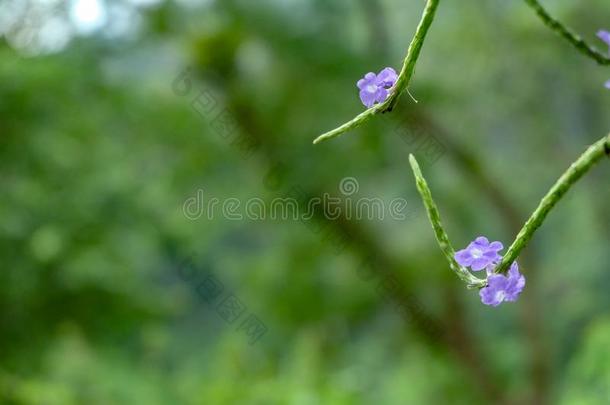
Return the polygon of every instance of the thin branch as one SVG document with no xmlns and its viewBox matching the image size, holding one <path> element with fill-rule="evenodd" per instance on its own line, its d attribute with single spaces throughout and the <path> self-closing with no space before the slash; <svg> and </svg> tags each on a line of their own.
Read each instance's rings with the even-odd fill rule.
<svg viewBox="0 0 610 405">
<path fill-rule="evenodd" d="M 443 227 L 440 218 L 440 214 L 434 202 L 429 188 L 422 174 L 417 161 L 411 153 L 409 159 L 416 181 L 417 188 L 421 196 L 431 223 L 434 230 L 437 241 L 448 262 L 450 267 L 462 281 L 466 282 L 469 287 L 483 287 L 486 282 L 474 276 L 466 269 L 460 266 L 456 261 L 454 257 L 455 252 Z"/>
<path fill-rule="evenodd" d="M 511 234 L 516 235 L 520 231 L 524 215 L 516 205 L 508 190 L 500 186 L 482 165 L 485 159 L 481 158 L 469 148 L 456 141 L 445 129 L 432 119 L 421 109 L 415 109 L 410 111 L 413 123 L 425 128 L 428 133 L 434 135 L 440 142 L 446 146 L 449 155 L 473 182 L 482 194 L 486 194 L 491 202 L 498 210 Z M 545 341 L 546 335 L 543 331 L 543 324 L 539 321 L 544 315 L 537 296 L 538 290 L 536 286 L 539 269 L 531 255 L 526 256 L 524 251 L 519 257 L 520 267 L 527 270 L 528 276 L 527 281 L 529 293 L 524 295 L 521 299 L 523 304 L 520 308 L 521 318 L 529 344 L 530 377 L 532 393 L 532 400 L 523 402 L 535 404 L 543 404 L 548 403 L 550 371 L 549 352 L 549 344 Z M 458 336 L 463 330 L 456 324 L 449 327 Z M 460 318 L 460 312 L 457 310 L 449 315 L 449 319 Z M 459 307 L 460 301 L 454 301 L 449 304 L 452 310 Z M 451 300 L 451 295 L 446 293 L 447 300 Z M 474 355 L 478 355 L 475 350 Z"/>
<path fill-rule="evenodd" d="M 421 19 L 410 45 L 401 70 L 393 90 L 387 99 L 382 103 L 376 105 L 360 114 L 350 121 L 333 130 L 321 135 L 312 142 L 315 144 L 333 138 L 358 127 L 370 119 L 377 114 L 392 110 L 400 96 L 408 86 L 413 75 L 414 69 L 427 33 L 434 19 L 435 13 L 440 0 L 428 0 Z"/>
<path fill-rule="evenodd" d="M 548 13 L 537 0 L 524 0 L 536 13 L 545 24 L 559 35 L 568 41 L 578 50 L 585 55 L 593 59 L 600 65 L 610 65 L 610 57 L 597 50 L 570 29 L 557 20 Z"/>
<path fill-rule="evenodd" d="M 475 337 L 472 332 L 467 326 L 467 315 L 462 300 L 458 299 L 456 284 L 450 282 L 445 288 L 443 295 L 446 299 L 443 308 L 443 317 L 439 322 L 445 332 L 442 335 L 443 341 L 452 349 L 454 354 L 467 366 L 476 382 L 473 387 L 481 392 L 489 402 L 501 404 L 507 403 L 504 398 L 507 394 L 497 383 L 493 371 L 485 361 Z M 365 12 L 370 33 L 371 49 L 375 49 L 380 58 L 387 58 L 388 54 L 387 43 L 388 34 L 386 21 L 381 7 L 380 0 L 360 0 Z M 520 228 L 521 224 L 519 215 L 506 215 L 506 218 L 514 218 L 513 234 L 516 234 Z M 495 183 L 490 181 L 480 186 L 483 192 L 494 187 Z M 378 239 L 373 238 L 362 245 L 362 249 L 366 250 L 372 247 L 371 243 Z M 430 318 L 423 317 L 425 330 L 431 329 Z M 393 277 L 389 268 L 385 273 L 379 275 L 387 279 Z M 408 295 L 404 294 L 392 299 L 405 302 Z M 403 265 L 401 269 L 394 270 L 402 273 L 408 269 Z M 513 201 L 506 197 L 506 202 L 509 206 Z M 450 153 L 457 149 L 449 146 Z M 412 311 L 411 316 L 416 315 L 419 311 Z M 535 316 L 540 311 L 530 311 Z M 481 170 L 479 174 L 483 175 L 488 172 Z M 472 162 L 476 162 L 477 158 L 471 157 Z M 377 251 L 383 251 L 380 245 Z M 527 281 L 531 286 L 531 278 Z M 413 296 L 413 292 L 405 291 Z M 417 116 L 422 119 L 420 112 Z M 542 352 L 537 349 L 534 353 Z M 361 252 L 361 248 L 357 248 L 358 252 Z M 463 147 L 461 152 L 466 153 Z M 368 258 L 365 254 L 362 258 Z M 350 230 L 349 234 L 355 233 Z M 410 111 L 415 112 L 411 107 Z"/>
<path fill-rule="evenodd" d="M 558 180 L 544 197 L 536 209 L 527 221 L 504 256 L 502 261 L 495 270 L 498 274 L 506 272 L 511 263 L 516 259 L 521 251 L 527 244 L 535 232 L 542 224 L 548 214 L 556 204 L 566 193 L 570 188 L 574 184 L 596 163 L 606 155 L 610 155 L 610 134 L 598 141 L 587 149 L 567 170 Z"/>
<path fill-rule="evenodd" d="M 312 143 L 316 144 L 341 135 L 360 126 L 369 120 L 375 115 L 387 112 L 393 109 L 402 93 L 407 89 L 414 72 L 415 66 L 428 31 L 432 23 L 440 0 L 428 0 L 421 20 L 410 45 L 399 76 L 393 91 L 385 101 L 370 108 L 358 115 L 353 119 L 338 127 L 317 137 Z M 537 0 L 524 0 L 536 13 L 545 24 L 559 35 L 567 40 L 579 51 L 602 65 L 610 65 L 610 56 L 604 54 L 590 45 L 579 36 L 548 13 Z"/>
<path fill-rule="evenodd" d="M 542 200 L 539 205 L 523 227 L 495 270 L 496 273 L 505 273 L 510 265 L 516 258 L 529 241 L 535 232 L 542 224 L 548 214 L 556 204 L 578 180 L 606 155 L 610 156 L 610 133 L 588 148 L 568 169 L 557 181 Z M 485 282 L 473 276 L 465 269 L 459 266 L 454 258 L 454 252 L 447 235 L 441 223 L 439 214 L 426 182 L 414 157 L 410 155 L 409 159 L 416 179 L 416 185 L 428 212 L 428 215 L 440 247 L 447 259 L 450 267 L 462 280 L 466 282 L 468 287 L 482 287 Z"/>
</svg>

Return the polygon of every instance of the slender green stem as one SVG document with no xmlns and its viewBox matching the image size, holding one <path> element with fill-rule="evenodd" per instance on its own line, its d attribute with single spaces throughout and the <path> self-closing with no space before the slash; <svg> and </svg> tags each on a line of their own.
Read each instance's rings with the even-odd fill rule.
<svg viewBox="0 0 610 405">
<path fill-rule="evenodd" d="M 598 162 L 606 155 L 610 156 L 610 133 L 588 148 L 568 169 L 557 181 L 542 200 L 539 205 L 525 224 L 495 270 L 496 273 L 505 273 L 510 265 L 516 258 L 529 241 L 535 232 L 542 224 L 547 215 L 572 186 Z M 470 287 L 481 287 L 485 286 L 485 280 L 481 280 L 475 277 L 466 269 L 460 266 L 454 259 L 454 250 L 441 223 L 439 213 L 428 186 L 414 157 L 410 155 L 409 160 L 416 179 L 416 185 L 425 206 L 439 245 L 445 255 L 451 269 Z"/>
<path fill-rule="evenodd" d="M 450 242 L 447 234 L 442 225 L 440 218 L 440 214 L 433 199 L 427 183 L 422 174 L 419 166 L 414 156 L 410 154 L 409 158 L 410 164 L 414 174 L 417 188 L 421 196 L 438 243 L 448 262 L 450 267 L 462 281 L 466 282 L 468 287 L 477 288 L 482 288 L 485 284 L 485 280 L 481 280 L 474 276 L 466 269 L 460 266 L 456 261 L 454 257 L 455 252 Z"/>
<path fill-rule="evenodd" d="M 543 198 L 533 213 L 527 221 L 504 256 L 502 261 L 495 270 L 498 273 L 505 273 L 512 262 L 517 258 L 519 254 L 529 241 L 535 232 L 542 224 L 547 215 L 559 200 L 564 196 L 571 186 L 575 183 L 596 163 L 605 155 L 610 155 L 610 133 L 591 146 L 576 160 L 558 180 Z"/>
<path fill-rule="evenodd" d="M 524 0 L 536 13 L 546 25 L 562 37 L 568 41 L 583 54 L 593 59 L 598 63 L 602 65 L 610 65 L 610 57 L 600 52 L 585 42 L 582 38 L 560 22 L 551 16 L 542 6 L 537 0 Z"/>
<path fill-rule="evenodd" d="M 383 103 L 376 105 L 360 114 L 350 121 L 316 138 L 313 142 L 315 144 L 333 138 L 358 127 L 370 119 L 377 114 L 392 110 L 400 96 L 407 88 L 413 75 L 416 63 L 418 59 L 427 33 L 434 19 L 435 13 L 440 0 L 428 0 L 421 19 L 410 45 L 396 83 L 394 89 Z"/>
<path fill-rule="evenodd" d="M 371 108 L 361 113 L 350 121 L 326 133 L 321 135 L 314 140 L 313 143 L 317 144 L 321 142 L 338 136 L 349 131 L 358 127 L 380 112 L 381 112 L 386 108 L 385 103 L 381 104 L 378 104 Z"/>
<path fill-rule="evenodd" d="M 410 45 L 394 89 L 384 102 L 364 111 L 353 119 L 340 126 L 317 137 L 313 142 L 315 144 L 339 136 L 360 126 L 379 113 L 384 113 L 392 110 L 403 92 L 407 89 L 414 72 L 415 66 L 428 31 L 432 23 L 440 0 L 428 0 L 421 19 Z M 536 13 L 545 24 L 559 35 L 567 40 L 579 51 L 602 65 L 610 65 L 610 56 L 604 54 L 590 45 L 579 36 L 548 13 L 537 0 L 524 0 Z"/>
</svg>

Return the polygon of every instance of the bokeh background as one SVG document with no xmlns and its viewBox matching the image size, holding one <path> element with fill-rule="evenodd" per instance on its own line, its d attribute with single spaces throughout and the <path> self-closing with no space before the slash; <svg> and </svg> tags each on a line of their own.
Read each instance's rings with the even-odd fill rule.
<svg viewBox="0 0 610 405">
<path fill-rule="evenodd" d="M 608 161 L 600 163 L 560 202 L 519 260 L 528 285 L 518 302 L 488 308 L 447 269 L 417 195 L 407 159 L 409 152 L 419 157 L 456 249 L 482 234 L 508 245 L 543 194 L 585 147 L 610 131 L 610 92 L 603 87 L 610 69 L 597 66 L 547 29 L 522 1 L 442 1 L 409 89 L 419 104 L 404 95 L 395 111 L 337 139 L 313 147 L 313 138 L 362 112 L 355 83 L 364 73 L 390 66 L 399 69 L 425 1 L 373 0 L 0 0 L 0 403 L 5 404 L 503 404 L 610 404 L 610 194 Z M 345 177 L 358 180 L 357 197 L 408 200 L 407 219 L 328 219 L 319 212 L 309 221 L 273 219 L 258 220 L 184 215 L 186 204 L 199 194 L 204 201 L 259 198 L 266 203 L 287 195 L 345 197 L 338 188 Z M 595 31 L 610 27 L 610 6 L 606 0 L 547 0 L 544 6 L 602 50 Z M 432 160 L 420 140 L 434 140 L 443 152 Z"/>
</svg>

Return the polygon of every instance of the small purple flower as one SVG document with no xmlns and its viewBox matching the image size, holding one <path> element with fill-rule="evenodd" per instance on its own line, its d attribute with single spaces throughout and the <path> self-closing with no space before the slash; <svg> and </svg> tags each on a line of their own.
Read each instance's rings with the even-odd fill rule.
<svg viewBox="0 0 610 405">
<path fill-rule="evenodd" d="M 367 73 L 363 78 L 357 82 L 357 86 L 360 90 L 360 98 L 363 104 L 368 108 L 372 107 L 376 103 L 381 103 L 385 101 L 389 94 L 388 90 L 394 85 L 397 79 L 397 75 L 394 69 L 388 67 L 384 69 L 377 75 L 371 72 Z"/>
<path fill-rule="evenodd" d="M 517 263 L 513 262 L 510 268 L 507 276 L 499 274 L 492 274 L 487 277 L 487 286 L 481 289 L 479 293 L 483 304 L 496 307 L 504 301 L 515 302 L 525 286 L 525 277 L 519 273 L 519 268 Z"/>
<path fill-rule="evenodd" d="M 455 259 L 459 265 L 466 267 L 470 266 L 473 271 L 479 271 L 491 266 L 494 266 L 502 257 L 497 253 L 504 248 L 501 242 L 495 241 L 490 243 L 486 237 L 481 236 L 478 237 L 472 242 L 466 248 L 455 253 Z"/>
<path fill-rule="evenodd" d="M 380 84 L 384 87 L 388 89 L 392 87 L 397 82 L 398 76 L 394 69 L 390 67 L 386 67 L 377 75 L 377 79 Z"/>
</svg>

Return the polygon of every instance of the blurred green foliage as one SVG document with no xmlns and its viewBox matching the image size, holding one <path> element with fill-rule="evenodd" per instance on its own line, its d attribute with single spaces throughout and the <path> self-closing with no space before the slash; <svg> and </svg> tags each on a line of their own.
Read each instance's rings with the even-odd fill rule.
<svg viewBox="0 0 610 405">
<path fill-rule="evenodd" d="M 132 10 L 140 17 L 136 34 L 107 38 L 103 30 L 90 36 L 77 36 L 61 51 L 33 56 L 4 39 L 0 46 L 0 402 L 4 404 L 322 404 L 523 403 L 610 404 L 610 268 L 610 193 L 607 162 L 594 169 L 555 209 L 520 261 L 529 282 L 519 303 L 488 309 L 449 272 L 420 204 L 406 157 L 419 152 L 394 133 L 406 116 L 410 131 L 425 131 L 448 147 L 440 160 L 424 169 L 452 241 L 459 247 L 480 234 L 507 243 L 555 179 L 589 144 L 609 131 L 610 93 L 601 86 L 610 75 L 547 30 L 521 2 L 478 1 L 442 2 L 411 84 L 418 106 L 404 96 L 397 111 L 334 141 L 313 147 L 312 138 L 361 112 L 354 83 L 366 72 L 400 65 L 424 3 L 383 0 L 216 0 L 198 5 L 170 1 Z M 183 203 L 203 188 L 208 197 L 272 200 L 296 185 L 310 195 L 337 194 L 344 177 L 359 179 L 359 197 L 406 198 L 415 215 L 404 221 L 336 221 L 324 225 L 348 234 L 351 242 L 342 251 L 300 221 L 233 221 L 221 218 L 190 220 L 183 215 Z M 255 345 L 198 295 L 196 288 L 175 275 L 180 263 L 191 256 L 199 273 L 213 272 L 269 329 Z M 234 136 L 252 136 L 260 146 L 248 157 L 214 130 L 211 120 L 196 113 L 187 99 L 172 92 L 173 79 L 187 66 L 193 67 L 197 89 L 208 89 L 240 126 Z M 379 269 L 391 271 L 426 314 L 438 320 L 451 340 L 430 339 L 415 320 L 401 315 L 378 282 L 362 278 L 356 269 L 371 255 L 379 259 Z M 606 1 L 547 1 L 549 9 L 593 43 L 597 28 L 609 27 L 610 9 Z M 265 183 L 276 167 L 283 168 L 276 188 Z"/>
</svg>

